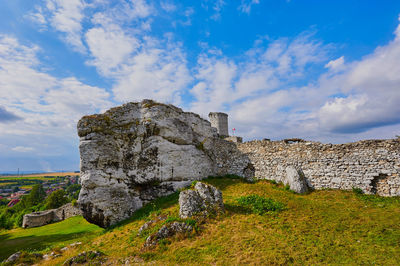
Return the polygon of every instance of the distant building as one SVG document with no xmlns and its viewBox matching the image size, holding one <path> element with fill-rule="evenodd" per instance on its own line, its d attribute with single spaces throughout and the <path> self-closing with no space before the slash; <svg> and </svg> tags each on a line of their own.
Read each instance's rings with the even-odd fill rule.
<svg viewBox="0 0 400 266">
<path fill-rule="evenodd" d="M 7 206 L 11 208 L 12 207 L 17 204 L 20 200 L 21 199 L 12 199 L 8 204 Z"/>
</svg>

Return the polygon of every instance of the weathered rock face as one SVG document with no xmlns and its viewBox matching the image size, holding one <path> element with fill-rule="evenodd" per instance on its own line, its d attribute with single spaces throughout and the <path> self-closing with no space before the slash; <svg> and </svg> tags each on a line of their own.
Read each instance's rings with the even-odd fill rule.
<svg viewBox="0 0 400 266">
<path fill-rule="evenodd" d="M 180 217 L 184 219 L 189 218 L 197 214 L 202 213 L 207 214 L 211 211 L 220 212 L 224 212 L 224 207 L 222 195 L 222 192 L 212 186 L 199 182 L 195 184 L 194 190 L 186 190 L 181 192 L 179 196 L 180 213 Z"/>
<path fill-rule="evenodd" d="M 149 100 L 145 100 L 139 103 L 129 103 L 119 107 L 113 108 L 103 114 L 85 116 L 78 122 L 78 134 L 80 138 L 81 172 L 81 183 L 82 187 L 78 201 L 83 211 L 85 218 L 90 222 L 106 227 L 127 218 L 135 211 L 154 198 L 170 194 L 178 189 L 188 185 L 194 180 L 199 180 L 210 175 L 233 174 L 252 177 L 254 172 L 249 159 L 239 151 L 234 143 L 228 142 L 219 138 L 215 128 L 211 127 L 210 122 L 201 118 L 197 114 L 185 112 L 175 106 L 160 104 Z"/>
<path fill-rule="evenodd" d="M 283 183 L 286 185 L 289 185 L 291 190 L 297 193 L 305 193 L 309 190 L 308 189 L 306 181 L 304 174 L 301 169 L 298 169 L 293 166 L 290 166 L 286 167 L 286 178 Z"/>
</svg>

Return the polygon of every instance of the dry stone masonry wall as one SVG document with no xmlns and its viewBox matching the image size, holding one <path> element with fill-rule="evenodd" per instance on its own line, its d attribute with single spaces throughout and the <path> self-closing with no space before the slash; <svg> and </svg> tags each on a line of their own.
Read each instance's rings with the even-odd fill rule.
<svg viewBox="0 0 400 266">
<path fill-rule="evenodd" d="M 365 193 L 374 194 L 378 194 L 382 196 L 400 196 L 400 139 L 394 139 L 390 140 L 368 140 L 344 144 L 322 144 L 318 142 L 295 141 L 291 143 L 290 141 L 254 141 L 243 143 L 238 143 L 238 149 L 247 155 L 250 159 L 255 169 L 255 176 L 259 179 L 270 179 L 278 181 L 282 181 L 286 176 L 286 166 L 293 166 L 300 167 L 303 171 L 306 179 L 309 186 L 316 189 L 328 188 L 349 190 L 354 187 L 361 188 Z"/>
<path fill-rule="evenodd" d="M 53 209 L 24 215 L 22 227 L 25 228 L 35 227 L 42 226 L 47 224 L 64 220 L 74 216 L 82 215 L 81 210 L 74 206 L 70 203 L 64 205 L 57 209 Z"/>
</svg>

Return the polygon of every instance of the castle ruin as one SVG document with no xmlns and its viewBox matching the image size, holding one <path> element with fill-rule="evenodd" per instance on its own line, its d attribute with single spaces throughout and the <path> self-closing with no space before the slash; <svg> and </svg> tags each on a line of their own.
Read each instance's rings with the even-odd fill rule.
<svg viewBox="0 0 400 266">
<path fill-rule="evenodd" d="M 175 106 L 158 103 L 150 100 L 144 100 L 138 103 L 129 103 L 109 110 L 103 114 L 85 116 L 78 122 L 78 133 L 80 137 L 81 181 L 82 187 L 78 201 L 87 220 L 103 227 L 107 227 L 130 216 L 136 210 L 155 198 L 172 193 L 196 180 L 200 180 L 210 175 L 234 174 L 249 178 L 283 181 L 287 167 L 292 166 L 302 169 L 308 186 L 315 189 L 344 189 L 361 188 L 365 193 L 386 196 L 400 196 L 400 139 L 382 140 L 369 140 L 352 143 L 334 145 L 295 139 L 283 141 L 253 141 L 242 143 L 239 137 L 229 137 L 228 126 L 228 115 L 223 113 L 210 113 L 210 122 L 193 113 L 183 111 Z"/>
<path fill-rule="evenodd" d="M 229 136 L 228 121 L 228 116 L 226 113 L 218 112 L 210 112 L 209 115 L 208 114 L 210 120 L 211 126 L 217 129 L 217 132 L 220 136 L 224 137 L 228 137 Z"/>
</svg>

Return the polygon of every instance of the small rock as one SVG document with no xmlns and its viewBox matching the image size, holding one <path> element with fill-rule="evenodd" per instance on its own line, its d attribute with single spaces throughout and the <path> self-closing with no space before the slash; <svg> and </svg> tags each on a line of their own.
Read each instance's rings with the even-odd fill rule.
<svg viewBox="0 0 400 266">
<path fill-rule="evenodd" d="M 98 251 L 85 251 L 83 252 L 78 254 L 78 255 L 68 259 L 62 264 L 65 265 L 76 265 L 85 263 L 90 261 L 91 262 L 94 260 L 98 260 L 104 254 Z M 99 263 L 102 263 L 100 260 Z"/>
<path fill-rule="evenodd" d="M 143 235 L 142 234 L 143 232 L 148 229 L 155 224 L 160 221 L 166 220 L 167 218 L 167 216 L 159 216 L 157 217 L 153 220 L 151 220 L 142 225 L 139 229 L 138 232 L 137 236 Z"/>
<path fill-rule="evenodd" d="M 154 246 L 161 240 L 179 233 L 189 233 L 193 231 L 193 227 L 185 223 L 179 222 L 172 222 L 174 223 L 168 225 L 164 225 L 158 232 L 148 237 L 144 245 L 145 247 L 149 247 Z"/>
<path fill-rule="evenodd" d="M 4 262 L 9 263 L 13 263 L 19 259 L 22 253 L 21 252 L 17 252 L 15 253 L 8 257 L 8 259 Z"/>
<path fill-rule="evenodd" d="M 72 247 L 77 246 L 77 245 L 81 245 L 83 243 L 81 242 L 75 242 L 69 245 Z"/>
<path fill-rule="evenodd" d="M 64 248 L 61 248 L 62 253 L 63 252 L 68 250 L 70 248 L 66 247 L 62 247 Z"/>
</svg>

